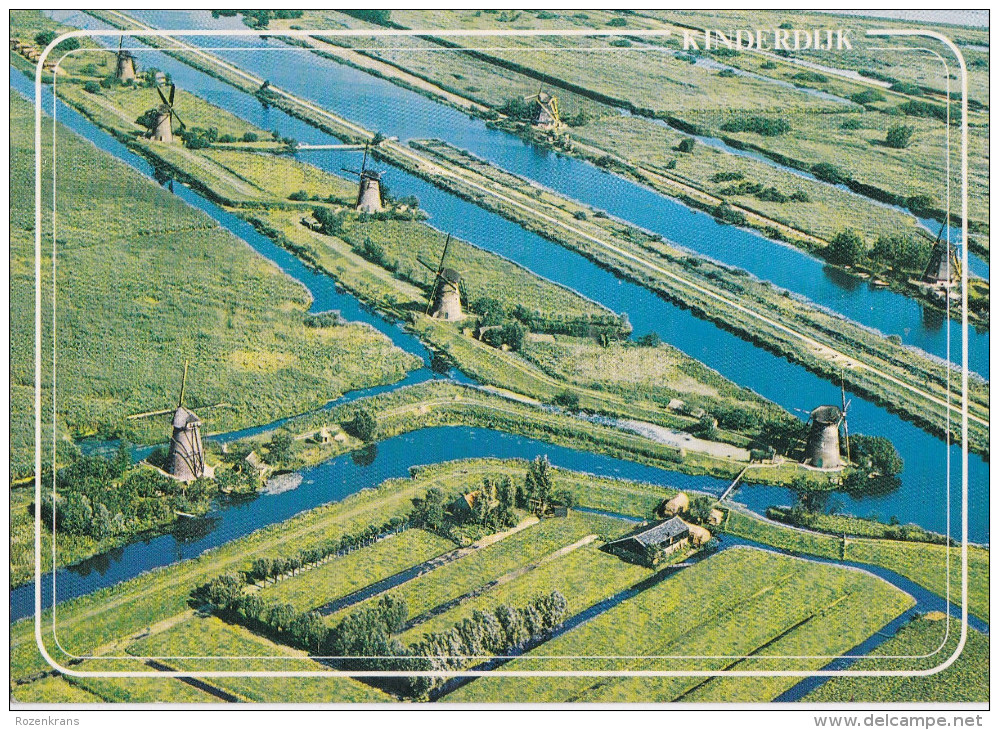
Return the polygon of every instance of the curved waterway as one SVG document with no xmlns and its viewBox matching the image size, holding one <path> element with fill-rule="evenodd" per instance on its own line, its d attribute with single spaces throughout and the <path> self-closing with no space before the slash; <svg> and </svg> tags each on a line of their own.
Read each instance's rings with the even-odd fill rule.
<svg viewBox="0 0 999 730">
<path fill-rule="evenodd" d="M 615 311 L 627 314 L 638 335 L 655 330 L 670 343 L 738 383 L 789 409 L 810 409 L 820 403 L 839 403 L 838 388 L 803 368 L 771 354 L 659 298 L 646 288 L 621 280 L 585 259 L 504 219 L 397 170 L 389 170 L 389 185 L 399 194 L 416 194 L 435 225 L 513 260 L 540 275 L 572 288 Z M 960 452 L 956 446 L 948 450 L 941 441 L 863 398 L 854 398 L 850 413 L 850 431 L 884 436 L 894 441 L 905 463 L 901 488 L 890 495 L 857 499 L 836 495 L 846 512 L 862 516 L 897 517 L 903 522 L 914 522 L 937 532 L 947 532 L 947 476 L 951 475 L 951 530 L 960 534 Z M 179 85 L 258 125 L 313 144 L 330 143 L 334 139 L 276 109 L 263 107 L 257 99 L 159 52 L 146 51 L 147 62 L 170 72 Z M 979 456 L 969 456 L 970 540 L 988 543 L 988 467 Z M 370 105 L 398 106 L 383 94 L 401 94 L 404 90 L 360 73 L 352 90 L 367 98 Z M 526 145 L 506 134 L 487 129 L 508 147 L 537 158 L 539 164 L 573 164 L 583 169 L 590 167 Z M 301 156 L 305 161 L 335 173 L 347 161 L 355 162 L 356 154 L 324 149 Z M 735 229 L 718 225 L 707 214 L 696 214 L 711 231 L 729 232 Z M 282 84 L 301 92 L 308 79 L 282 79 Z M 74 16 L 70 22 L 96 27 L 103 25 L 88 16 Z M 242 53 L 242 57 L 280 59 L 285 53 Z M 349 69 L 331 62 L 323 71 L 334 75 Z M 601 176 L 595 185 L 620 179 L 605 173 L 596 173 Z M 418 123 L 429 123 L 419 107 L 413 111 Z M 949 324 L 938 317 L 937 325 L 945 330 Z M 431 103 L 416 94 L 411 99 Z M 212 37 L 210 42 L 234 41 Z M 443 114 L 454 112 L 434 105 Z M 457 114 L 462 125 L 470 120 Z M 335 75 L 330 80 L 333 89 L 338 79 Z"/>
<path fill-rule="evenodd" d="M 209 36 L 192 36 L 182 39 L 190 45 L 211 48 L 216 55 L 283 88 L 362 125 L 401 140 L 439 138 L 574 199 L 607 212 L 660 235 L 678 245 L 749 272 L 864 325 L 901 337 L 903 341 L 937 356 L 959 361 L 960 331 L 955 327 L 952 338 L 939 313 L 908 297 L 831 269 L 822 261 L 794 247 L 774 241 L 752 231 L 718 223 L 712 216 L 582 161 L 528 145 L 517 136 L 490 128 L 482 121 L 419 94 L 353 68 L 285 44 L 276 38 Z M 238 18 L 212 18 L 210 12 L 130 11 L 133 16 L 156 27 L 210 29 L 245 28 Z M 989 333 L 969 331 L 969 369 L 988 377 Z M 388 184 L 401 193 L 400 179 L 395 172 Z M 159 66 L 162 54 L 140 53 Z M 289 63 L 289 54 L 295 54 L 301 63 Z M 299 71 L 306 63 L 312 71 L 307 75 Z M 233 46 L 255 50 L 218 50 Z"/>
</svg>

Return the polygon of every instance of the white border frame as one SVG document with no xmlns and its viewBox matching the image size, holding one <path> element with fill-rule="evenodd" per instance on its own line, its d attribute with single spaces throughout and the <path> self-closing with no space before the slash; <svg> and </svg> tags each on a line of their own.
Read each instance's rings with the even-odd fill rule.
<svg viewBox="0 0 999 730">
<path fill-rule="evenodd" d="M 962 343 L 961 455 L 962 483 L 962 564 L 961 635 L 954 653 L 939 665 L 926 670 L 877 670 L 861 671 L 839 670 L 786 671 L 716 670 L 661 671 L 648 670 L 492 671 L 457 670 L 453 671 L 250 671 L 81 672 L 61 665 L 49 654 L 42 639 L 41 576 L 41 348 L 42 344 L 41 241 L 42 164 L 41 159 L 41 97 L 43 65 L 49 54 L 66 38 L 98 35 L 115 37 L 232 35 L 237 36 L 411 36 L 424 35 L 447 36 L 558 36 L 605 37 L 621 35 L 667 37 L 671 30 L 570 30 L 560 31 L 538 30 L 503 31 L 485 30 L 379 30 L 261 31 L 234 29 L 230 30 L 164 30 L 70 31 L 55 38 L 40 55 L 35 70 L 35 280 L 35 434 L 36 442 L 35 465 L 35 639 L 40 652 L 47 663 L 59 672 L 72 676 L 115 678 L 258 676 L 263 677 L 345 677 L 396 676 L 475 677 L 482 676 L 539 677 L 595 676 L 600 677 L 644 676 L 764 677 L 779 676 L 803 677 L 866 676 L 928 676 L 943 671 L 957 660 L 967 642 L 968 622 L 968 303 L 967 297 L 968 255 L 968 171 L 967 160 L 968 138 L 968 73 L 963 54 L 949 38 L 939 32 L 902 29 L 874 29 L 867 31 L 867 36 L 927 37 L 939 40 L 956 55 L 961 71 L 961 119 Z M 125 15 L 130 22 L 143 24 Z M 953 407 L 947 403 L 948 414 Z"/>
</svg>

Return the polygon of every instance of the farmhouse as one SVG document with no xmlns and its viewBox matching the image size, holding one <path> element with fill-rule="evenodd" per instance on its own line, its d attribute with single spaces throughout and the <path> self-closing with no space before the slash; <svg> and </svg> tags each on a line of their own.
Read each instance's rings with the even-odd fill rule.
<svg viewBox="0 0 999 730">
<path fill-rule="evenodd" d="M 637 532 L 608 543 L 606 549 L 627 560 L 653 567 L 668 556 L 690 544 L 690 526 L 677 516 Z"/>
<path fill-rule="evenodd" d="M 450 512 L 455 518 L 462 519 L 466 519 L 473 514 L 476 503 L 484 498 L 489 509 L 497 507 L 498 501 L 495 497 L 495 489 L 491 495 L 486 495 L 480 490 L 476 490 L 459 496 L 449 505 Z"/>
</svg>

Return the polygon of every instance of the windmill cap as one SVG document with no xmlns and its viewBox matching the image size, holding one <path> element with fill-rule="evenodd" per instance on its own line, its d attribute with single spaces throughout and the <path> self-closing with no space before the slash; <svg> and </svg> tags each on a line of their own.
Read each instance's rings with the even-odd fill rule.
<svg viewBox="0 0 999 730">
<path fill-rule="evenodd" d="M 452 283 L 457 283 L 461 281 L 461 277 L 460 273 L 456 270 L 452 268 L 445 268 L 441 273 L 442 278 L 444 278 L 447 282 Z"/>
<path fill-rule="evenodd" d="M 185 428 L 189 425 L 202 423 L 199 417 L 191 411 L 181 405 L 175 412 L 172 424 L 174 428 Z"/>
<path fill-rule="evenodd" d="M 840 407 L 829 405 L 818 407 L 812 411 L 810 415 L 813 421 L 824 424 L 833 424 L 838 423 L 841 418 L 841 412 Z"/>
</svg>

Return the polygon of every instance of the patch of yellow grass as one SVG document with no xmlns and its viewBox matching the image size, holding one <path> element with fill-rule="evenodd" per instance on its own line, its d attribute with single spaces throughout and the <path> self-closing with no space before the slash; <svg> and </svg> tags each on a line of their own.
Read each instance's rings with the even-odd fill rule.
<svg viewBox="0 0 999 730">
<path fill-rule="evenodd" d="M 236 350 L 230 354 L 229 359 L 232 365 L 238 370 L 257 372 L 274 372 L 280 369 L 293 366 L 297 361 L 296 357 L 290 353 L 272 352 L 261 352 L 242 350 Z"/>
</svg>

